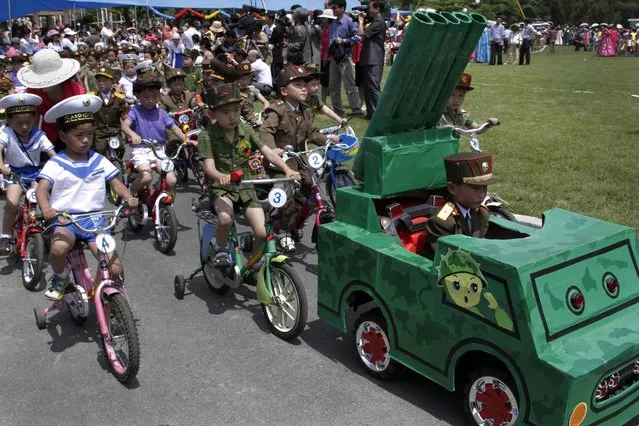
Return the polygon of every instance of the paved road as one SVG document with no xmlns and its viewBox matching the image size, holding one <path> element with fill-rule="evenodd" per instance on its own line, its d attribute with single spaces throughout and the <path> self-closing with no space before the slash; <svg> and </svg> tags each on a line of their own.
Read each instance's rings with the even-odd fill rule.
<svg viewBox="0 0 639 426">
<path fill-rule="evenodd" d="M 343 335 L 317 318 L 316 310 L 316 286 L 317 256 L 309 246 L 302 245 L 294 266 L 305 283 L 309 304 L 308 326 L 296 342 L 287 343 L 269 334 L 259 305 L 254 300 L 254 288 L 244 286 L 223 296 L 212 294 L 200 275 L 191 283 L 190 293 L 180 302 L 172 294 L 173 277 L 176 273 L 187 274 L 198 266 L 197 220 L 189 209 L 194 187 L 181 187 L 176 206 L 181 229 L 174 255 L 166 256 L 154 249 L 150 223 L 139 236 L 127 233 L 123 222 L 116 237 L 120 252 L 124 251 L 128 290 L 141 341 L 142 361 L 137 380 L 129 387 L 122 386 L 108 372 L 95 339 L 96 322 L 91 316 L 82 329 L 71 323 L 65 311 L 51 317 L 47 330 L 39 331 L 35 326 L 33 307 L 46 305 L 42 291 L 31 293 L 24 289 L 14 261 L 0 260 L 0 290 L 4 304 L 0 312 L 0 357 L 1 363 L 0 424 L 187 424 L 334 424 L 338 425 L 379 424 L 461 425 L 460 406 L 456 397 L 412 372 L 392 382 L 378 382 L 362 372 L 350 343 L 351 334 Z"/>
</svg>

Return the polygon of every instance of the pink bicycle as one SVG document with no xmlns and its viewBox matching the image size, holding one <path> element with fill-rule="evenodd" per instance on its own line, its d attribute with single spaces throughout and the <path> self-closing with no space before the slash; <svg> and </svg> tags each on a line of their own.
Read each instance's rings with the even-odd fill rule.
<svg viewBox="0 0 639 426">
<path fill-rule="evenodd" d="M 126 217 L 131 212 L 125 202 L 115 210 L 75 215 L 61 213 L 57 216 L 65 222 L 48 225 L 45 231 L 55 226 L 67 226 L 72 224 L 87 233 L 95 234 L 98 251 L 98 279 L 92 275 L 86 261 L 84 250 L 88 247 L 84 242 L 77 242 L 75 248 L 67 255 L 73 279 L 66 288 L 63 299 L 43 309 L 34 308 L 37 329 L 45 329 L 47 325 L 47 314 L 60 310 L 65 304 L 74 324 L 81 326 L 85 323 L 89 315 L 89 304 L 94 304 L 98 327 L 99 337 L 98 341 L 108 360 L 113 374 L 118 381 L 126 383 L 132 380 L 138 372 L 140 359 L 140 351 L 138 334 L 135 322 L 123 284 L 111 279 L 109 268 L 110 254 L 114 252 L 116 245 L 115 239 L 106 232 L 115 227 L 119 219 Z M 95 225 L 95 229 L 85 229 L 77 221 L 84 218 L 90 218 Z"/>
</svg>

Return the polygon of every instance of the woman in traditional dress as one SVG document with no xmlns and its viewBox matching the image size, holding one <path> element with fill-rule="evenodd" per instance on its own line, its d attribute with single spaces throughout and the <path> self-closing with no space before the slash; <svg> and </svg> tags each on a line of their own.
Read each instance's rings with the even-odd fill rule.
<svg viewBox="0 0 639 426">
<path fill-rule="evenodd" d="M 614 28 L 610 28 L 606 25 L 602 23 L 602 34 L 597 53 L 598 56 L 607 57 L 616 56 L 617 44 L 617 33 Z"/>
</svg>

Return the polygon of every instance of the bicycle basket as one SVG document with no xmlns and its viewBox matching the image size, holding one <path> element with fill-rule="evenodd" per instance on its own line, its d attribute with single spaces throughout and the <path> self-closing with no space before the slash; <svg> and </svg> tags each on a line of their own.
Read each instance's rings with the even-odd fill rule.
<svg viewBox="0 0 639 426">
<path fill-rule="evenodd" d="M 359 148 L 359 141 L 357 137 L 349 135 L 340 135 L 340 144 L 346 145 L 346 147 L 333 147 L 329 148 L 326 155 L 328 159 L 338 162 L 344 162 L 352 160 Z"/>
</svg>

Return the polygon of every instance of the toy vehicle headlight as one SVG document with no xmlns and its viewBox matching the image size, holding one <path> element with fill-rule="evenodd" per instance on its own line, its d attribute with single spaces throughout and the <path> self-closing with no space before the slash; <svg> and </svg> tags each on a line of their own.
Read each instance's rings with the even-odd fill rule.
<svg viewBox="0 0 639 426">
<path fill-rule="evenodd" d="M 161 163 L 161 170 L 166 173 L 169 173 L 173 171 L 175 166 L 174 165 L 173 161 L 169 159 L 163 159 Z"/>
<path fill-rule="evenodd" d="M 114 149 L 118 149 L 120 146 L 120 142 L 119 138 L 115 137 L 113 137 L 109 139 L 108 143 L 110 148 Z"/>
</svg>

